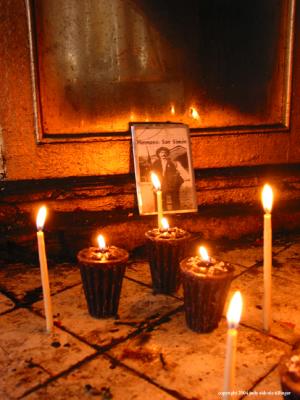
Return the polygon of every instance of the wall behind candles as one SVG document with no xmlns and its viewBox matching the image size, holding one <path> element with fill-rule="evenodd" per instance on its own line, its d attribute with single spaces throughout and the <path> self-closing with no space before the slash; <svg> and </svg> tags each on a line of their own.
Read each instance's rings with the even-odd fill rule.
<svg viewBox="0 0 300 400">
<path fill-rule="evenodd" d="M 17 221 L 19 213 L 32 213 L 37 202 L 48 201 L 56 211 L 67 212 L 78 210 L 104 212 L 115 211 L 137 213 L 131 142 L 129 132 L 114 132 L 103 135 L 84 133 L 84 137 L 77 136 L 61 137 L 44 132 L 39 136 L 37 126 L 41 121 L 36 119 L 32 94 L 31 63 L 25 0 L 0 0 L 1 16 L 0 33 L 2 39 L 0 43 L 0 73 L 2 77 L 0 95 L 0 123 L 2 127 L 0 135 L 0 144 L 3 154 L 0 158 L 1 196 L 1 207 L 0 216 L 5 222 Z M 300 34 L 300 8 L 298 5 L 295 16 L 295 37 L 293 56 L 293 77 L 285 83 L 291 83 L 291 114 L 277 126 L 267 127 L 248 124 L 242 127 L 222 126 L 215 131 L 211 125 L 208 129 L 193 129 L 191 138 L 193 162 L 196 173 L 196 184 L 198 204 L 201 210 L 221 204 L 229 208 L 237 205 L 252 206 L 259 202 L 260 187 L 266 178 L 274 180 L 280 192 L 286 190 L 280 197 L 294 203 L 300 198 L 298 165 L 300 161 L 300 114 L 297 110 L 300 94 Z M 146 4 L 140 8 L 151 15 L 158 10 L 149 9 Z M 214 99 L 222 99 L 222 91 L 214 89 Z M 214 86 L 214 81 L 208 80 L 206 91 Z M 227 35 L 228 52 L 232 32 Z M 219 76 L 222 82 L 227 75 L 224 71 Z M 211 60 L 218 60 L 218 54 L 212 53 Z M 235 96 L 228 104 L 234 105 L 237 101 Z M 117 119 L 119 114 L 112 112 L 113 118 Z M 278 4 L 292 4 L 293 2 L 278 2 Z M 63 111 L 59 118 L 67 118 Z M 250 107 L 241 110 L 246 114 Z M 278 47 L 285 48 L 279 40 Z M 236 88 L 231 88 L 231 92 L 236 94 Z M 263 100 L 266 106 L 270 98 Z M 217 73 L 218 69 L 215 64 L 213 70 Z M 253 107 L 250 111 L 260 113 Z M 283 19 L 288 20 L 289 15 L 285 15 Z M 161 24 L 167 24 L 163 17 Z M 208 24 L 206 35 L 210 34 Z M 210 73 L 208 66 L 204 73 Z M 284 105 L 289 105 L 288 97 Z M 244 64 L 238 58 L 237 63 Z M 231 75 L 230 82 L 235 80 Z M 175 2 L 181 7 L 181 2 Z"/>
<path fill-rule="evenodd" d="M 0 72 L 3 77 L 0 95 L 1 102 L 0 107 L 5 152 L 4 157 L 8 180 L 33 179 L 43 179 L 60 177 L 126 174 L 133 172 L 130 136 L 129 132 L 107 135 L 90 135 L 85 130 L 83 138 L 70 136 L 63 141 L 63 137 L 52 135 L 46 130 L 37 133 L 36 125 L 43 123 L 43 108 L 38 114 L 39 119 L 35 120 L 32 92 L 30 48 L 28 38 L 28 31 L 25 2 L 21 0 L 0 0 L 2 17 L 1 32 L 2 41 L 0 45 L 1 59 Z M 269 126 L 256 126 L 258 120 L 252 118 L 253 124 L 245 125 L 240 116 L 238 122 L 243 127 L 222 126 L 215 132 L 212 127 L 214 119 L 207 126 L 207 130 L 201 128 L 192 130 L 192 150 L 195 169 L 294 163 L 300 161 L 300 115 L 292 110 L 290 116 L 282 116 L 282 122 L 277 115 Z M 298 43 L 300 35 L 295 34 L 295 45 L 293 55 L 293 82 L 291 101 L 296 110 L 297 99 L 300 95 L 300 47 Z M 235 84 L 235 77 L 245 91 L 246 98 L 249 94 L 244 84 L 245 76 L 236 72 L 230 83 L 224 81 L 224 73 L 217 74 L 217 66 L 213 68 L 216 79 L 216 86 L 220 85 L 220 79 L 225 90 Z M 288 109 L 290 92 L 286 92 L 286 98 L 282 92 L 278 104 L 282 109 L 282 114 Z M 229 99 L 220 109 L 236 103 L 237 89 L 231 88 L 229 93 L 234 93 L 234 99 Z M 295 25 L 295 33 L 299 30 L 300 13 L 299 6 L 296 10 Z M 261 111 L 254 109 L 244 108 L 245 120 L 249 122 L 248 114 Z M 68 114 L 63 106 L 60 110 L 60 118 L 68 120 Z M 219 56 L 223 57 L 221 51 L 219 55 L 209 53 L 210 59 L 215 63 Z M 219 101 L 226 101 L 226 96 L 219 93 L 213 97 Z M 280 35 L 276 48 L 286 50 Z M 213 84 L 210 77 L 210 86 L 204 87 L 208 98 Z M 267 68 L 265 74 L 265 82 L 271 77 L 271 69 Z M 285 86 L 291 82 L 292 75 L 286 74 Z M 118 119 L 119 115 L 111 109 L 112 119 Z M 230 64 L 222 62 L 219 67 L 231 68 Z M 229 24 L 227 11 L 223 29 Z M 272 93 L 276 94 L 276 84 L 271 84 Z M 61 89 L 56 100 L 52 90 L 53 100 L 60 101 Z M 241 45 L 231 48 L 237 52 Z M 288 14 L 282 17 L 288 23 Z M 208 74 L 209 68 L 205 68 L 203 74 Z M 62 33 L 61 40 L 66 41 L 66 37 Z M 252 50 L 259 58 L 259 47 L 256 52 Z M 259 105 L 261 93 L 257 92 Z M 251 91 L 252 101 L 256 98 Z M 206 12 L 213 13 L 210 7 Z M 228 48 L 230 39 L 225 42 Z M 244 65 L 240 62 L 239 70 Z M 37 134 L 40 141 L 37 145 Z M 293 4 L 289 1 L 283 4 Z M 228 109 L 229 115 L 233 112 Z M 264 114 L 268 114 L 264 108 Z"/>
</svg>

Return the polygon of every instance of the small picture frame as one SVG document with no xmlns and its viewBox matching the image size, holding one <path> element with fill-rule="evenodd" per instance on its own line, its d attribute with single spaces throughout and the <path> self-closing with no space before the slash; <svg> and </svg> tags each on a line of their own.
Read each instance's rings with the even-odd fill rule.
<svg viewBox="0 0 300 400">
<path fill-rule="evenodd" d="M 139 212 L 142 215 L 149 215 L 157 213 L 156 195 L 151 178 L 151 173 L 154 172 L 157 176 L 161 184 L 163 213 L 173 213 L 196 212 L 197 206 L 194 173 L 192 162 L 189 132 L 188 126 L 183 124 L 133 124 L 131 127 L 137 195 Z"/>
</svg>

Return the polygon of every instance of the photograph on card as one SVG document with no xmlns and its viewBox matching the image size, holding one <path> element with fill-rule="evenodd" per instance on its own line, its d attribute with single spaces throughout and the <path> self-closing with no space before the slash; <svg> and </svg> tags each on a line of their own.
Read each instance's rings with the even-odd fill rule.
<svg viewBox="0 0 300 400">
<path fill-rule="evenodd" d="M 183 124 L 133 124 L 131 128 L 133 144 L 134 161 L 138 204 L 140 214 L 157 214 L 157 205 L 156 188 L 153 184 L 152 176 L 155 174 L 159 181 L 162 199 L 163 213 L 170 213 L 193 212 L 197 211 L 197 206 L 194 175 L 194 171 L 192 163 L 190 140 L 188 127 Z"/>
</svg>

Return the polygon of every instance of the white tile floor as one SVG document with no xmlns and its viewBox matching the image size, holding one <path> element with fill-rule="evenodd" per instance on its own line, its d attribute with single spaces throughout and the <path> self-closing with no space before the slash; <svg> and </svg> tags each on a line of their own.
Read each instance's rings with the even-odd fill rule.
<svg viewBox="0 0 300 400">
<path fill-rule="evenodd" d="M 0 400 L 23 399 L 98 399 L 103 400 L 118 399 L 122 400 L 141 399 L 215 400 L 221 397 L 227 325 L 224 317 L 215 332 L 207 334 L 198 334 L 188 329 L 185 323 L 181 290 L 174 296 L 152 294 L 148 262 L 140 257 L 132 260 L 128 266 L 123 285 L 118 318 L 96 320 L 88 314 L 78 269 L 75 265 L 61 264 L 50 267 L 50 277 L 55 325 L 54 334 L 46 334 L 38 267 L 18 263 L 0 266 Z M 226 248 L 220 246 L 216 256 L 236 264 L 236 275 L 230 291 L 241 290 L 244 301 L 244 309 L 238 336 L 236 383 L 237 398 L 273 400 L 279 399 L 280 384 L 276 368 L 282 354 L 288 351 L 300 341 L 300 235 L 289 238 L 281 237 L 273 247 L 273 289 L 272 328 L 269 336 L 262 332 L 262 296 L 263 292 L 262 249 L 260 242 L 232 244 Z"/>
</svg>

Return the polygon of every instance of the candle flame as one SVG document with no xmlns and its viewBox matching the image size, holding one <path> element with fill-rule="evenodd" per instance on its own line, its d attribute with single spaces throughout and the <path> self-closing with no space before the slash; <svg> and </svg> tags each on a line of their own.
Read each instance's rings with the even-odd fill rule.
<svg viewBox="0 0 300 400">
<path fill-rule="evenodd" d="M 173 105 L 171 105 L 170 111 L 172 115 L 175 115 L 175 106 Z"/>
<path fill-rule="evenodd" d="M 168 230 L 169 228 L 169 224 L 167 219 L 166 218 L 162 218 L 161 221 L 161 226 L 163 230 Z"/>
<path fill-rule="evenodd" d="M 264 211 L 267 213 L 271 213 L 272 209 L 273 199 L 273 192 L 271 186 L 267 184 L 265 184 L 262 191 L 262 200 Z"/>
<path fill-rule="evenodd" d="M 100 250 L 104 250 L 106 249 L 106 245 L 105 240 L 103 236 L 104 235 L 98 235 L 97 239 L 98 243 L 98 246 Z"/>
<path fill-rule="evenodd" d="M 191 117 L 196 120 L 199 120 L 200 118 L 200 116 L 197 110 L 193 107 L 191 107 L 190 110 Z"/>
<path fill-rule="evenodd" d="M 209 262 L 210 260 L 210 258 L 206 249 L 204 246 L 200 246 L 199 251 L 200 257 L 201 257 L 203 261 L 205 261 Z"/>
<path fill-rule="evenodd" d="M 161 184 L 159 179 L 155 173 L 153 172 L 151 172 L 151 180 L 153 185 L 156 190 L 161 190 Z"/>
<path fill-rule="evenodd" d="M 43 229 L 46 218 L 47 212 L 47 208 L 45 206 L 41 206 L 39 210 L 37 215 L 36 222 L 37 228 L 38 230 L 42 230 Z"/>
<path fill-rule="evenodd" d="M 229 326 L 236 329 L 240 321 L 242 311 L 243 303 L 241 293 L 238 291 L 236 291 L 233 296 L 230 302 L 227 313 L 227 321 Z"/>
</svg>

